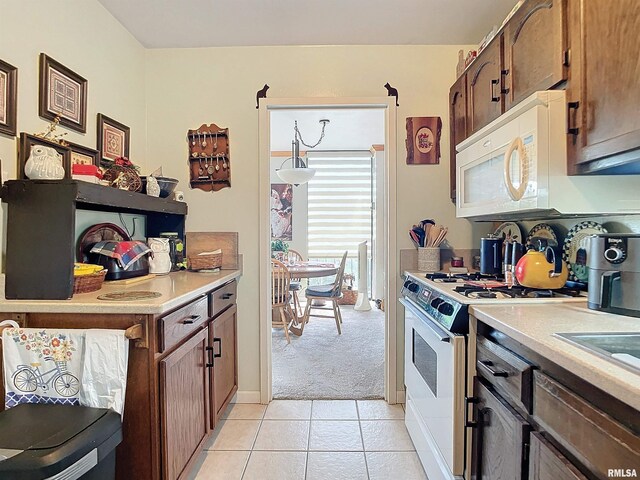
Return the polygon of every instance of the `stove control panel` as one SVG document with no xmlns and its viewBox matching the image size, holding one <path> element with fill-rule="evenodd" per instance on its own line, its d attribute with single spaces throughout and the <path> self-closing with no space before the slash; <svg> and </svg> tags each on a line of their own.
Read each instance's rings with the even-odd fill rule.
<svg viewBox="0 0 640 480">
<path fill-rule="evenodd" d="M 436 291 L 431 290 L 426 284 L 419 283 L 408 277 L 402 288 L 402 294 L 411 300 L 420 307 L 426 315 L 440 324 L 448 330 L 457 333 L 468 333 L 468 315 L 466 306 Z"/>
</svg>

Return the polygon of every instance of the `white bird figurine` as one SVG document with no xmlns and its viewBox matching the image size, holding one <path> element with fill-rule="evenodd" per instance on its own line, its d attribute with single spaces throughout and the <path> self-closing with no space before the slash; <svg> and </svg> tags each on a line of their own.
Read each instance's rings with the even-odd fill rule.
<svg viewBox="0 0 640 480">
<path fill-rule="evenodd" d="M 38 180 L 56 180 L 64 178 L 65 172 L 58 153 L 54 148 L 41 145 L 37 145 L 32 147 L 29 158 L 25 164 L 24 168 L 25 174 L 29 179 Z"/>
</svg>

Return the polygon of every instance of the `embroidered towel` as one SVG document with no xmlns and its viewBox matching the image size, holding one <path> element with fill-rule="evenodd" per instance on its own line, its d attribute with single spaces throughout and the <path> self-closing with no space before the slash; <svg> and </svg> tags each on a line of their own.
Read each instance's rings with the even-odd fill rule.
<svg viewBox="0 0 640 480">
<path fill-rule="evenodd" d="M 122 415 L 124 407 L 128 356 L 128 343 L 123 330 L 97 330 L 7 328 L 3 332 L 3 360 L 6 409 L 21 403 L 46 403 L 80 405 L 103 408 L 111 408 Z"/>
<path fill-rule="evenodd" d="M 116 259 L 120 267 L 126 270 L 137 260 L 141 257 L 153 251 L 144 243 L 140 241 L 103 241 L 97 243 L 92 247 L 91 252 L 101 254 Z"/>
</svg>

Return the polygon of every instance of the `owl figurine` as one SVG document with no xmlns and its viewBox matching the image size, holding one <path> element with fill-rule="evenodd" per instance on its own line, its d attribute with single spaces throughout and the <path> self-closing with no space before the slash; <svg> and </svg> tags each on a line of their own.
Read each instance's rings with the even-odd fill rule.
<svg viewBox="0 0 640 480">
<path fill-rule="evenodd" d="M 29 179 L 38 180 L 58 180 L 64 178 L 65 172 L 59 154 L 54 148 L 40 145 L 37 145 L 32 147 L 29 157 L 24 167 L 25 174 Z"/>
<path fill-rule="evenodd" d="M 154 197 L 159 197 L 160 193 L 160 188 L 156 178 L 153 176 L 149 176 L 148 178 L 147 176 L 146 191 L 147 195 Z"/>
</svg>

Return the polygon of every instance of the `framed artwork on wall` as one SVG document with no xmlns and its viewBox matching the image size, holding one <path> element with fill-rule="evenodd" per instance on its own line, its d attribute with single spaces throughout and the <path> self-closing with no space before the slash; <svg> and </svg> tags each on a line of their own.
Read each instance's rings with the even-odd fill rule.
<svg viewBox="0 0 640 480">
<path fill-rule="evenodd" d="M 18 159 L 18 171 L 19 179 L 25 179 L 29 178 L 25 174 L 25 165 L 31 154 L 31 150 L 36 146 L 43 146 L 52 148 L 56 151 L 59 158 L 65 171 L 65 179 L 71 179 L 71 151 L 69 147 L 40 137 L 22 132 L 20 135 L 20 139 Z"/>
<path fill-rule="evenodd" d="M 55 60 L 41 52 L 40 57 L 39 109 L 39 116 L 53 121 L 56 117 L 60 117 L 60 124 L 64 126 L 82 133 L 86 133 L 87 95 L 87 80 Z"/>
<path fill-rule="evenodd" d="M 289 184 L 271 184 L 271 209 L 270 214 L 271 236 L 272 240 L 277 240 L 292 241 L 292 219 L 293 187 Z"/>
<path fill-rule="evenodd" d="M 17 102 L 17 68 L 1 60 L 0 61 L 0 133 L 6 134 L 12 136 L 16 136 Z"/>
<path fill-rule="evenodd" d="M 100 113 L 97 116 L 97 148 L 100 154 L 100 158 L 105 160 L 112 161 L 119 157 L 129 157 L 130 132 L 130 128 Z"/>
<path fill-rule="evenodd" d="M 442 122 L 440 117 L 410 117 L 406 118 L 407 137 L 406 141 L 407 155 L 406 163 L 409 165 L 420 164 L 439 164 L 440 154 L 440 141 L 442 126 Z"/>
<path fill-rule="evenodd" d="M 70 150 L 70 165 L 91 165 L 100 166 L 100 156 L 97 150 L 80 145 L 69 142 L 67 142 L 68 147 Z"/>
</svg>

